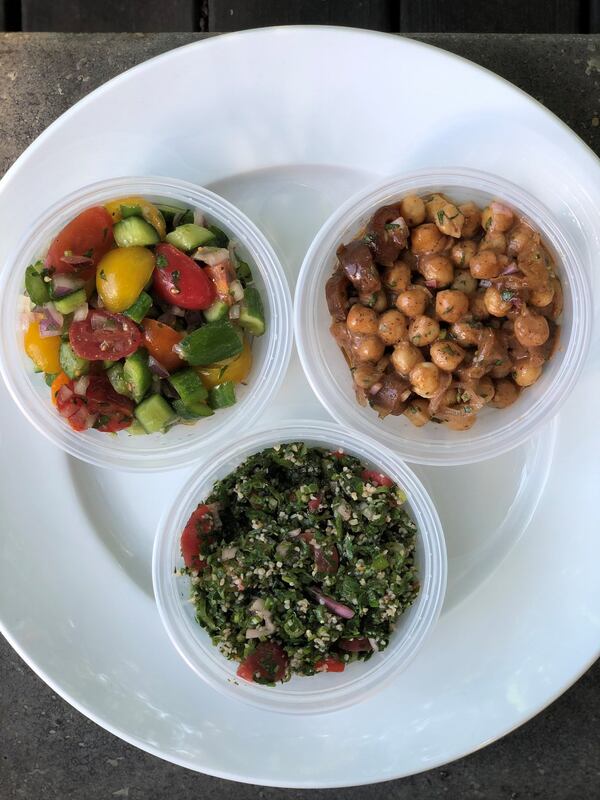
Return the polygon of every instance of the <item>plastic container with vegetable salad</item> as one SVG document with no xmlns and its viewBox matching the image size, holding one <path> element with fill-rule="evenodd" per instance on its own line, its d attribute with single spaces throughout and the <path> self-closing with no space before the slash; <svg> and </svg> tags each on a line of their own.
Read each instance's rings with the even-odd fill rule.
<svg viewBox="0 0 600 800">
<path fill-rule="evenodd" d="M 332 424 L 309 421 L 283 423 L 275 430 L 265 430 L 246 436 L 214 453 L 210 466 L 203 468 L 190 478 L 163 516 L 155 541 L 153 560 L 153 583 L 160 615 L 171 641 L 189 666 L 208 684 L 222 693 L 267 710 L 286 713 L 309 714 L 331 712 L 364 700 L 398 676 L 416 654 L 439 616 L 446 587 L 446 552 L 441 524 L 431 499 L 412 471 L 392 452 L 373 441 Z M 344 659 L 342 650 L 334 661 L 348 660 L 343 671 L 318 662 L 303 675 L 304 667 L 290 663 L 292 674 L 284 683 L 278 674 L 270 686 L 254 681 L 243 663 L 225 657 L 213 643 L 207 630 L 198 623 L 196 616 L 202 613 L 189 599 L 195 573 L 185 574 L 185 565 L 190 562 L 187 537 L 181 534 L 195 520 L 217 481 L 231 474 L 250 456 L 284 443 L 301 443 L 328 451 L 334 456 L 340 451 L 358 458 L 366 468 L 364 475 L 382 477 L 385 486 L 395 483 L 406 495 L 405 509 L 417 527 L 415 557 L 418 586 L 416 597 L 396 621 L 386 648 L 373 652 L 367 660 Z M 228 544 L 221 554 L 217 528 L 214 533 L 217 560 L 234 556 Z M 244 591 L 243 603 L 250 602 L 258 590 Z M 255 603 L 262 601 L 269 607 L 269 599 L 256 596 Z M 353 530 L 349 519 L 344 525 L 347 533 Z M 332 599 L 320 596 L 329 609 Z M 264 572 L 264 558 L 257 555 Z M 340 551 L 340 564 L 347 557 Z M 321 571 L 315 559 L 316 575 Z M 257 542 L 263 542 L 259 532 Z"/>
<path fill-rule="evenodd" d="M 130 178 L 102 181 L 75 192 L 50 208 L 33 226 L 14 256 L 5 265 L 2 277 L 2 344 L 0 362 L 3 376 L 16 403 L 36 428 L 67 452 L 95 465 L 145 471 L 184 466 L 208 452 L 230 432 L 243 430 L 260 414 L 276 391 L 284 375 L 291 348 L 291 301 L 283 271 L 269 243 L 250 221 L 231 204 L 209 191 L 172 178 Z"/>
</svg>

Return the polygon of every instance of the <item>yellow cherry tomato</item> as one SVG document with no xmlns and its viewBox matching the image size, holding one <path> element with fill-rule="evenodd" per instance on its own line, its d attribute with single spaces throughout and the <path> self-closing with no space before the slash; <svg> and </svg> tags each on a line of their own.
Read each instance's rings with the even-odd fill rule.
<svg viewBox="0 0 600 800">
<path fill-rule="evenodd" d="M 137 299 L 152 275 L 155 263 L 154 255 L 149 249 L 139 246 L 133 246 L 113 249 L 106 254 L 99 262 L 96 273 L 96 287 L 98 294 L 107 310 L 114 313 L 122 312 L 129 308 Z"/>
<path fill-rule="evenodd" d="M 34 363 L 37 368 L 47 373 L 56 373 L 61 371 L 59 356 L 59 350 L 61 341 L 60 336 L 45 337 L 41 337 L 38 321 L 31 322 L 24 335 L 24 346 L 27 354 Z"/>
<path fill-rule="evenodd" d="M 216 363 L 205 367 L 198 367 L 196 370 L 200 376 L 202 381 L 206 388 L 212 388 L 217 385 L 226 381 L 231 381 L 235 383 L 239 383 L 245 381 L 249 374 L 252 366 L 252 353 L 249 340 L 245 338 L 243 348 L 239 355 L 225 362 Z"/>
<path fill-rule="evenodd" d="M 157 207 L 141 196 L 131 196 L 112 200 L 105 204 L 106 209 L 112 217 L 114 224 L 122 219 L 121 206 L 138 207 L 143 218 L 155 228 L 161 239 L 164 239 L 166 232 L 166 224 L 163 215 Z"/>
</svg>

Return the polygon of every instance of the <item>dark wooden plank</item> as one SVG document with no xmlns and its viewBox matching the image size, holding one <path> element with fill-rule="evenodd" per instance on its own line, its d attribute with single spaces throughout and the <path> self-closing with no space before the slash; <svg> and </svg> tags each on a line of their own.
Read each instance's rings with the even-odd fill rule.
<svg viewBox="0 0 600 800">
<path fill-rule="evenodd" d="M 587 0 L 504 0 L 493 2 L 478 0 L 463 0 L 459 3 L 446 0 L 398 0 L 400 31 L 404 32 L 523 33 L 567 33 L 578 32 L 587 13 Z"/>
<path fill-rule="evenodd" d="M 130 32 L 191 31 L 199 29 L 200 5 L 196 0 L 22 0 L 22 30 L 27 31 L 85 32 Z"/>
<path fill-rule="evenodd" d="M 341 25 L 387 31 L 397 29 L 397 0 L 209 0 L 209 30 L 221 32 L 274 25 L 301 24 L 324 24 Z"/>
<path fill-rule="evenodd" d="M 589 20 L 588 31 L 591 33 L 600 33 L 600 0 L 589 0 Z"/>
</svg>

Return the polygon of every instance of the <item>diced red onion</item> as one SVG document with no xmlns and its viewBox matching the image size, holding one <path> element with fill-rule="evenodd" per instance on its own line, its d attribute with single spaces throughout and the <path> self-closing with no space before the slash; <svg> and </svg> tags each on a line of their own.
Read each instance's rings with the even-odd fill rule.
<svg viewBox="0 0 600 800">
<path fill-rule="evenodd" d="M 41 337 L 46 338 L 61 334 L 64 318 L 62 314 L 56 310 L 52 303 L 46 303 L 41 309 L 41 317 L 39 327 Z"/>
<path fill-rule="evenodd" d="M 437 287 L 437 281 L 435 280 L 427 280 L 423 283 L 430 289 L 436 289 Z"/>
<path fill-rule="evenodd" d="M 310 587 L 306 590 L 322 605 L 323 605 L 339 617 L 346 619 L 350 619 L 354 617 L 355 613 L 351 608 L 322 593 L 315 587 Z"/>
<path fill-rule="evenodd" d="M 84 286 L 84 281 L 72 275 L 66 274 L 56 274 L 52 279 L 52 287 L 54 295 L 58 298 L 63 297 L 76 291 Z"/>
<path fill-rule="evenodd" d="M 177 306 L 171 306 L 170 311 L 171 313 L 177 317 L 184 317 L 185 315 L 185 310 Z"/>
<path fill-rule="evenodd" d="M 519 270 L 518 265 L 513 261 L 508 264 L 502 272 L 501 274 L 504 275 L 508 275 L 517 273 Z"/>
<path fill-rule="evenodd" d="M 215 266 L 229 260 L 229 253 L 227 249 L 223 248 L 218 248 L 208 246 L 204 247 L 200 247 L 192 254 L 192 258 L 203 262 L 210 266 Z"/>
<path fill-rule="evenodd" d="M 193 222 L 197 225 L 203 227 L 205 226 L 205 218 L 203 212 L 197 209 L 195 209 L 193 213 Z"/>
<path fill-rule="evenodd" d="M 73 386 L 74 393 L 80 396 L 85 396 L 90 382 L 90 377 L 87 375 L 81 377 L 76 380 Z"/>
<path fill-rule="evenodd" d="M 92 330 L 96 331 L 99 330 L 104 330 L 108 331 L 116 330 L 117 326 L 115 320 L 109 317 L 100 314 L 96 314 L 92 313 L 90 319 L 90 323 Z"/>
<path fill-rule="evenodd" d="M 479 282 L 480 287 L 488 288 L 492 286 L 492 284 L 491 280 L 483 279 L 482 278 Z"/>
<path fill-rule="evenodd" d="M 92 258 L 87 256 L 81 255 L 76 255 L 72 254 L 70 255 L 63 255 L 60 260 L 65 263 L 73 265 L 86 265 L 92 263 Z"/>
<path fill-rule="evenodd" d="M 48 303 L 43 306 L 44 312 L 49 318 L 53 320 L 57 327 L 61 328 L 64 322 L 64 318 L 62 314 L 58 311 L 56 309 L 52 303 Z"/>
<path fill-rule="evenodd" d="M 150 354 L 148 361 L 148 365 L 151 371 L 156 375 L 161 378 L 168 378 L 169 374 L 168 370 L 156 359 Z"/>
<path fill-rule="evenodd" d="M 514 308 L 518 310 L 522 309 L 523 303 L 523 302 L 521 298 L 517 296 L 516 296 L 510 299 L 510 301 Z"/>
<path fill-rule="evenodd" d="M 376 382 L 369 390 L 369 395 L 374 395 L 378 393 L 384 385 L 380 382 Z"/>
<path fill-rule="evenodd" d="M 240 318 L 240 314 L 241 312 L 239 304 L 235 304 L 230 308 L 229 313 L 229 318 L 232 319 L 238 319 Z"/>
<path fill-rule="evenodd" d="M 299 536 L 301 532 L 301 529 L 299 528 L 293 530 L 288 532 L 288 535 L 293 538 L 295 538 Z"/>
<path fill-rule="evenodd" d="M 40 338 L 49 338 L 59 336 L 61 333 L 61 328 L 56 326 L 54 322 L 46 317 L 45 317 L 40 320 L 39 325 L 39 330 Z"/>
<path fill-rule="evenodd" d="M 82 305 L 78 306 L 74 312 L 73 317 L 73 322 L 78 322 L 86 320 L 89 312 L 89 307 L 87 302 L 84 302 Z"/>
<path fill-rule="evenodd" d="M 377 643 L 375 639 L 371 637 L 368 637 L 368 641 L 371 646 L 371 647 L 374 652 L 378 652 L 379 650 Z"/>
<path fill-rule="evenodd" d="M 68 385 L 63 385 L 57 393 L 56 398 L 60 403 L 65 403 L 72 397 L 74 393 L 72 389 Z"/>
<path fill-rule="evenodd" d="M 240 302 L 244 297 L 244 290 L 240 281 L 239 280 L 235 280 L 231 282 L 229 289 L 234 302 Z"/>
</svg>

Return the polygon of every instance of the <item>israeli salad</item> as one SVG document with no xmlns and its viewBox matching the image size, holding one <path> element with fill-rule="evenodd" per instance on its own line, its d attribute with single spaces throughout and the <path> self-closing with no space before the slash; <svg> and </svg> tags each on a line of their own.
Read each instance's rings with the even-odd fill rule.
<svg viewBox="0 0 600 800">
<path fill-rule="evenodd" d="M 73 430 L 80 431 L 91 429 L 112 433 L 125 429 L 132 433 L 164 432 L 176 423 L 192 424 L 236 402 L 236 385 L 246 382 L 252 367 L 252 337 L 264 335 L 266 325 L 262 299 L 253 282 L 251 268 L 238 254 L 235 243 L 218 227 L 206 223 L 200 213 L 184 207 L 156 204 L 141 195 L 121 198 L 82 211 L 59 232 L 43 258 L 26 268 L 22 309 L 25 351 L 50 388 L 51 401 Z"/>
</svg>

